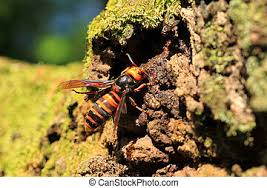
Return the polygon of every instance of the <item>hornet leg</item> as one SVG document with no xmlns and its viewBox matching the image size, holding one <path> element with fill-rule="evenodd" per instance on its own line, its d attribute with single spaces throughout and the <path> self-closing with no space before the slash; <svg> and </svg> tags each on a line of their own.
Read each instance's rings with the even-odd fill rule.
<svg viewBox="0 0 267 188">
<path fill-rule="evenodd" d="M 133 98 L 129 97 L 128 97 L 132 106 L 139 110 L 139 111 L 144 112 L 144 110 L 138 106 Z"/>
</svg>

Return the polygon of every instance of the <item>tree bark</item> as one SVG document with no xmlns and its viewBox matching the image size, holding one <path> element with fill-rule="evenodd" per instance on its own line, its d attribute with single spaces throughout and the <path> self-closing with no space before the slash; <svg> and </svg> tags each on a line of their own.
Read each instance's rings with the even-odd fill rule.
<svg viewBox="0 0 267 188">
<path fill-rule="evenodd" d="M 265 21 L 267 14 L 267 0 L 250 1 L 234 0 L 203 1 L 193 0 L 134 0 L 109 0 L 105 10 L 95 18 L 88 28 L 87 49 L 85 61 L 84 76 L 90 79 L 104 80 L 117 78 L 123 70 L 131 65 L 125 53 L 129 53 L 136 64 L 144 68 L 153 82 L 144 91 L 131 95 L 144 112 L 139 112 L 127 102 L 128 114 L 121 117 L 119 128 L 114 138 L 112 120 L 107 121 L 99 132 L 89 132 L 83 128 L 84 116 L 92 106 L 92 102 L 87 101 L 75 94 L 62 99 L 68 106 L 53 113 L 54 120 L 44 125 L 45 130 L 39 138 L 39 144 L 24 163 L 18 168 L 8 166 L 8 159 L 0 168 L 0 173 L 19 175 L 23 174 L 30 175 L 127 176 L 256 176 L 266 176 L 267 148 L 266 131 L 267 103 L 265 97 L 267 93 L 267 47 L 267 25 Z"/>
<path fill-rule="evenodd" d="M 89 78 L 98 78 L 109 79 L 117 76 L 120 71 L 130 65 L 124 53 L 129 53 L 137 64 L 143 66 L 156 83 L 143 94 L 143 99 L 137 101 L 148 113 L 137 116 L 132 113 L 127 116 L 135 116 L 138 123 L 147 127 L 145 133 L 152 141 L 156 153 L 156 148 L 162 148 L 167 155 L 155 161 L 154 157 L 140 158 L 148 148 L 140 146 L 140 141 L 121 144 L 117 152 L 121 150 L 127 164 L 155 164 L 155 168 L 148 171 L 142 169 L 145 175 L 157 174 L 159 168 L 173 162 L 182 164 L 189 159 L 195 164 L 205 163 L 207 159 L 214 161 L 222 161 L 218 164 L 228 163 L 224 166 L 225 170 L 235 163 L 247 169 L 255 165 L 266 164 L 266 144 L 257 145 L 262 141 L 262 131 L 266 133 L 265 123 L 267 106 L 264 97 L 267 92 L 265 75 L 267 26 L 263 19 L 267 16 L 266 1 L 221 0 L 217 1 L 163 1 L 148 1 L 144 0 L 134 1 L 126 0 L 116 1 L 110 0 L 106 8 L 90 25 L 88 31 L 88 46 L 85 73 Z M 130 131 L 138 129 L 128 123 L 120 123 L 127 128 L 121 128 L 119 142 L 126 139 Z M 141 137 L 136 130 L 136 138 Z M 136 144 L 143 149 L 138 151 Z M 189 126 L 184 130 L 183 125 Z M 255 155 L 248 155 L 251 151 Z M 149 139 L 144 136 L 143 140 Z"/>
</svg>

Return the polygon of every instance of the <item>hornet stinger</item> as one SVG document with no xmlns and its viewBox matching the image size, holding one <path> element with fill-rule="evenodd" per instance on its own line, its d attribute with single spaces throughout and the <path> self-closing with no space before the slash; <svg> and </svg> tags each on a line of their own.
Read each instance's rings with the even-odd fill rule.
<svg viewBox="0 0 267 188">
<path fill-rule="evenodd" d="M 63 82 L 59 85 L 63 89 L 72 89 L 77 88 L 86 87 L 90 89 L 90 91 L 84 92 L 80 92 L 73 90 L 77 93 L 82 94 L 86 94 L 90 97 L 91 96 L 100 95 L 101 97 L 96 101 L 88 112 L 85 116 L 85 126 L 89 128 L 95 129 L 104 124 L 112 115 L 114 122 L 114 128 L 116 129 L 118 125 L 121 113 L 126 113 L 127 109 L 125 101 L 126 97 L 128 97 L 132 105 L 141 111 L 142 109 L 138 107 L 133 99 L 126 94 L 133 92 L 138 92 L 149 83 L 145 83 L 146 78 L 148 80 L 149 78 L 146 72 L 140 67 L 135 64 L 132 60 L 128 53 L 127 55 L 132 65 L 121 72 L 123 73 L 114 80 L 107 80 L 103 81 L 99 80 L 71 80 Z"/>
</svg>

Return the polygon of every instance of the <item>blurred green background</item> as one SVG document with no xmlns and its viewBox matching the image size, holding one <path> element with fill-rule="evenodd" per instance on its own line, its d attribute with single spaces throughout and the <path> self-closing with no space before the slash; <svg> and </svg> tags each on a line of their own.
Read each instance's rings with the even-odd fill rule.
<svg viewBox="0 0 267 188">
<path fill-rule="evenodd" d="M 5 56 L 26 61 L 33 63 L 46 64 L 55 64 L 62 65 L 71 62 L 80 61 L 84 58 L 85 52 L 87 25 L 105 6 L 106 0 L 24 0 L 0 0 L 0 56 Z"/>
</svg>

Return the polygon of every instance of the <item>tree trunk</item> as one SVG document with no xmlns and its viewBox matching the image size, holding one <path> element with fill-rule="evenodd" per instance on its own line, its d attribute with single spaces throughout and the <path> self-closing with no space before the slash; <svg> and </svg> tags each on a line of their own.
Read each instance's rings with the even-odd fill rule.
<svg viewBox="0 0 267 188">
<path fill-rule="evenodd" d="M 132 66 L 125 53 L 129 53 L 135 63 L 147 72 L 151 80 L 149 86 L 141 92 L 131 95 L 144 112 L 137 111 L 127 100 L 128 114 L 122 115 L 116 136 L 113 135 L 113 120 L 107 121 L 103 129 L 94 133 L 86 131 L 83 127 L 84 121 L 83 117 L 93 104 L 75 94 L 65 97 L 64 101 L 69 104 L 68 111 L 64 108 L 53 114 L 54 120 L 46 126 L 47 131 L 40 138 L 38 147 L 32 155 L 21 167 L 24 174 L 31 175 L 128 176 L 239 176 L 267 176 L 267 146 L 266 132 L 267 104 L 265 97 L 267 93 L 267 51 L 267 25 L 265 21 L 267 14 L 267 0 L 250 1 L 234 0 L 203 1 L 193 0 L 115 0 L 109 0 L 105 10 L 89 25 L 87 41 L 87 54 L 85 60 L 85 78 L 100 80 L 115 79 L 125 68 Z M 0 171 L 11 174 L 12 168 L 1 165 Z M 64 115 L 58 116 L 65 109 Z"/>
<path fill-rule="evenodd" d="M 185 161 L 190 161 L 191 166 L 207 163 L 213 165 L 208 174 L 226 175 L 235 163 L 245 170 L 257 165 L 266 164 L 266 144 L 263 144 L 264 127 L 266 115 L 267 105 L 264 95 L 267 94 L 266 79 L 266 68 L 267 25 L 264 19 L 267 15 L 267 1 L 220 0 L 216 1 L 167 1 L 126 0 L 116 1 L 110 0 L 105 11 L 100 14 L 89 27 L 88 34 L 88 48 L 86 62 L 86 75 L 90 78 L 97 79 L 101 78 L 108 79 L 118 76 L 121 71 L 131 64 L 124 54 L 129 53 L 134 61 L 145 69 L 154 82 L 150 87 L 139 96 L 135 96 L 138 103 L 145 112 L 140 114 L 132 110 L 122 119 L 119 137 L 119 148 L 115 153 L 118 158 L 124 157 L 126 166 L 132 165 L 128 173 L 147 175 L 166 175 L 170 169 L 165 168 L 168 164 L 179 164 L 179 168 L 187 166 Z M 222 174 L 214 165 L 223 166 L 224 170 Z M 153 155 L 150 151 L 154 151 L 157 158 Z M 178 166 L 176 170 L 172 169 L 175 176 Z M 154 167 L 146 169 L 146 165 Z M 143 126 L 143 131 L 138 129 Z"/>
</svg>

